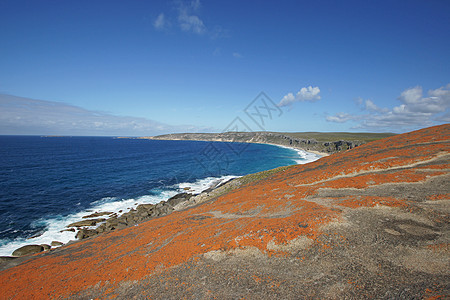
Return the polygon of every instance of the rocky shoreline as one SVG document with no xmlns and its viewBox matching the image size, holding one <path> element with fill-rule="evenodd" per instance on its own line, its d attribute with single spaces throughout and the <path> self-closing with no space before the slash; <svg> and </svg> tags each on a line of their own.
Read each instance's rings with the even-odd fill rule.
<svg viewBox="0 0 450 300">
<path fill-rule="evenodd" d="M 221 190 L 220 188 L 227 185 L 234 185 L 229 183 L 240 177 L 223 182 L 214 184 L 207 189 L 197 194 L 189 193 L 190 188 L 185 188 L 185 192 L 179 193 L 165 201 L 162 201 L 156 204 L 139 204 L 136 208 L 132 208 L 127 212 L 121 214 L 113 212 L 95 212 L 82 217 L 82 220 L 67 225 L 61 232 L 65 231 L 76 232 L 75 236 L 75 240 L 71 240 L 67 244 L 86 239 L 97 235 L 138 225 L 151 219 L 168 215 L 175 211 L 182 210 L 202 202 L 212 196 L 217 194 L 217 190 Z M 58 241 L 53 241 L 49 244 L 31 244 L 20 247 L 13 252 L 11 256 L 0 256 L 0 265 L 5 264 L 19 257 L 24 257 L 43 252 L 54 250 L 66 244 Z"/>
<path fill-rule="evenodd" d="M 54 250 L 64 245 L 72 243 L 101 234 L 137 225 L 154 218 L 164 216 L 172 213 L 173 211 L 182 210 L 210 199 L 212 195 L 219 196 L 221 189 L 218 188 L 225 185 L 230 186 L 240 186 L 238 177 L 218 184 L 214 184 L 205 190 L 197 194 L 189 192 L 189 188 L 185 188 L 185 192 L 179 193 L 168 199 L 155 204 L 136 204 L 136 208 L 132 208 L 123 214 L 121 210 L 117 213 L 108 211 L 102 212 L 95 212 L 82 217 L 82 220 L 70 224 L 59 232 L 67 231 L 75 233 L 74 238 L 67 243 L 63 243 L 59 241 L 53 241 L 49 244 L 30 244 L 18 248 L 9 256 L 0 256 L 0 265 L 20 257 L 28 256 L 42 252 Z M 303 150 L 302 148 L 289 145 L 289 146 L 271 143 L 254 142 L 258 143 L 279 146 L 293 149 L 294 150 Z M 330 154 L 311 150 L 307 151 L 320 156 L 327 156 Z M 262 172 L 248 175 L 243 177 L 250 177 L 267 172 L 267 170 Z"/>
<path fill-rule="evenodd" d="M 120 215 L 113 212 L 95 212 L 82 217 L 82 220 L 70 224 L 60 231 L 70 231 L 75 233 L 75 240 L 72 240 L 65 244 L 58 241 L 53 241 L 49 244 L 31 244 L 23 246 L 15 250 L 11 256 L 0 256 L 0 270 L 5 269 L 19 262 L 35 254 L 43 253 L 55 250 L 62 246 L 70 244 L 105 233 L 138 225 L 152 219 L 168 215 L 175 211 L 182 211 L 222 195 L 241 186 L 242 185 L 255 180 L 264 178 L 287 167 L 280 167 L 275 169 L 251 174 L 240 177 L 233 178 L 224 182 L 216 182 L 208 188 L 196 194 L 189 192 L 190 188 L 185 188 L 185 192 L 179 193 L 165 201 L 162 201 L 156 204 L 140 204 L 126 212 Z"/>
</svg>

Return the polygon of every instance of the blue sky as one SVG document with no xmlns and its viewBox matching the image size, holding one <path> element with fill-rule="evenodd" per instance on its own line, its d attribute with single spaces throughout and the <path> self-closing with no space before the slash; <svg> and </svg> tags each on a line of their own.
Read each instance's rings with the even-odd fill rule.
<svg viewBox="0 0 450 300">
<path fill-rule="evenodd" d="M 186 131 L 260 130 L 277 131 L 348 131 L 403 132 L 450 121 L 450 0 L 411 1 L 125 1 L 39 1 L 1 0 L 0 8 L 0 134 L 137 135 L 148 135 Z"/>
</svg>

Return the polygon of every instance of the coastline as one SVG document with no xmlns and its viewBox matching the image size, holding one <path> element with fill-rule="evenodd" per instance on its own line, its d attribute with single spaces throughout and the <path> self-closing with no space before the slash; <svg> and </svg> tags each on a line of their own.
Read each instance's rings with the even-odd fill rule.
<svg viewBox="0 0 450 300">
<path fill-rule="evenodd" d="M 314 154 L 320 157 L 316 158 L 319 159 L 319 158 L 329 156 L 330 154 L 313 150 L 304 150 L 304 149 L 292 146 L 287 146 L 278 144 L 268 143 L 257 143 L 259 144 L 263 144 L 276 146 L 284 148 L 291 149 L 299 153 L 302 152 Z"/>
<path fill-rule="evenodd" d="M 330 154 L 322 152 L 320 152 L 313 150 L 309 150 L 306 152 L 310 152 L 314 154 L 319 155 L 323 157 L 329 156 Z"/>
<path fill-rule="evenodd" d="M 259 144 L 276 146 L 284 148 L 286 148 L 294 150 L 298 152 L 300 151 L 317 155 L 321 157 L 325 157 L 330 155 L 330 153 L 323 152 L 315 150 L 307 149 L 307 150 L 300 147 L 296 147 L 291 145 L 289 146 L 282 144 L 271 143 L 254 141 L 251 140 L 247 141 L 232 141 L 220 139 L 206 140 L 208 139 L 194 139 L 172 138 L 165 138 L 145 137 L 138 137 L 137 139 L 161 140 L 174 141 L 194 141 L 211 142 L 209 141 L 216 142 L 235 143 L 240 143 Z"/>
<path fill-rule="evenodd" d="M 142 297 L 159 299 L 174 298 L 225 298 L 230 296 L 230 286 L 238 297 L 272 298 L 281 295 L 286 298 L 376 298 L 382 295 L 397 298 L 438 299 L 448 295 L 448 239 L 449 235 L 448 216 L 448 161 L 450 154 L 449 125 L 428 128 L 320 159 L 309 166 L 293 165 L 247 175 L 230 181 L 214 189 L 175 204 L 176 212 L 163 217 L 158 217 L 131 227 L 45 253 L 11 260 L 0 266 L 0 279 L 4 284 L 3 295 L 7 298 L 103 298 L 112 296 L 127 299 Z M 43 276 L 36 276 L 36 269 Z M 223 285 L 224 277 L 229 283 Z"/>
<path fill-rule="evenodd" d="M 57 217 L 44 220 L 49 226 L 46 231 L 39 235 L 28 238 L 24 238 L 13 240 L 1 246 L 0 258 L 4 257 L 18 257 L 11 255 L 14 251 L 25 246 L 34 245 L 44 246 L 43 252 L 48 252 L 47 250 L 56 250 L 62 246 L 78 242 L 88 237 L 108 231 L 112 227 L 119 229 L 138 224 L 146 221 L 146 217 L 158 217 L 169 213 L 171 207 L 165 204 L 171 199 L 179 197 L 180 194 L 186 194 L 199 195 L 204 191 L 223 184 L 237 177 L 235 176 L 220 176 L 218 177 L 206 177 L 190 182 L 182 182 L 164 190 L 159 195 L 143 195 L 139 197 L 127 199 L 123 199 L 119 201 L 114 197 L 106 197 L 92 203 L 91 207 L 83 211 L 70 214 L 62 218 Z M 137 211 L 144 216 L 133 215 Z M 96 233 L 94 231 L 100 228 L 100 231 Z M 145 211 L 149 212 L 145 216 Z"/>
<path fill-rule="evenodd" d="M 146 136 L 140 137 L 137 139 L 167 140 L 179 140 L 202 141 L 236 142 L 243 143 L 262 143 L 279 145 L 307 151 L 324 156 L 355 148 L 366 143 L 395 135 L 391 133 L 357 133 L 335 132 L 287 132 L 285 133 L 279 132 L 256 131 L 258 132 L 233 132 L 211 133 L 177 133 L 154 136 Z"/>
<path fill-rule="evenodd" d="M 176 203 L 172 202 L 170 206 L 166 205 L 170 199 L 180 197 L 180 195 L 191 195 L 184 200 L 188 200 L 192 196 L 193 198 L 189 205 L 202 201 L 197 199 L 205 199 L 205 195 L 209 196 L 210 192 L 232 180 L 242 176 L 221 176 L 219 177 L 208 177 L 200 179 L 194 182 L 188 182 L 180 183 L 174 190 L 166 191 L 158 197 L 157 201 L 151 201 L 146 195 L 133 199 L 122 199 L 123 205 L 117 208 L 117 203 L 108 201 L 115 198 L 106 197 L 92 203 L 96 204 L 86 211 L 72 214 L 62 219 L 58 220 L 57 224 L 53 224 L 55 220 L 44 220 L 49 224 L 50 228 L 41 235 L 23 240 L 13 241 L 1 246 L 8 246 L 8 251 L 4 251 L 0 255 L 11 256 L 14 251 L 28 245 L 40 245 L 46 250 L 54 250 L 64 245 L 70 244 L 95 235 L 100 234 L 114 227 L 112 230 L 119 229 L 135 225 L 147 221 L 148 217 L 156 217 L 169 214 L 172 208 L 179 210 L 183 205 L 175 207 Z M 298 153 L 298 159 L 294 159 L 295 163 L 292 165 L 308 163 L 320 158 L 320 154 L 315 154 L 311 156 L 312 151 L 307 151 L 293 147 L 268 143 L 260 143 L 250 142 L 256 144 L 269 145 L 292 150 Z M 142 217 L 135 216 L 135 211 L 146 216 Z M 256 174 L 257 173 L 250 173 L 244 176 Z M 309 154 L 305 158 L 305 153 Z M 72 224 L 76 224 L 73 226 L 68 226 Z"/>
</svg>

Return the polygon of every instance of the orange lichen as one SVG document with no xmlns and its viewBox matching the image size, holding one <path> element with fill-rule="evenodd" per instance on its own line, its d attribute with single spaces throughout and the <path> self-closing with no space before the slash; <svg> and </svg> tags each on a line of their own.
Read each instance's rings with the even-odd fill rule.
<svg viewBox="0 0 450 300">
<path fill-rule="evenodd" d="M 407 200 L 390 197 L 354 196 L 329 199 L 333 205 L 325 206 L 306 200 L 324 188 L 334 189 L 349 188 L 362 189 L 380 184 L 421 182 L 447 173 L 448 163 L 439 163 L 438 159 L 450 151 L 449 141 L 450 125 L 442 125 L 373 142 L 339 154 L 332 155 L 306 165 L 297 165 L 278 172 L 267 178 L 253 182 L 220 197 L 192 208 L 148 221 L 137 226 L 105 234 L 64 247 L 59 250 L 35 258 L 15 267 L 2 271 L 0 275 L 1 297 L 7 299 L 16 297 L 25 299 L 69 297 L 95 285 L 104 288 L 106 293 L 113 297 L 112 293 L 119 282 L 140 280 L 156 272 L 196 259 L 205 253 L 215 250 L 225 251 L 240 248 L 255 247 L 268 255 L 276 255 L 278 251 L 268 247 L 269 242 L 284 246 L 300 236 L 304 236 L 323 246 L 322 251 L 332 246 L 318 240 L 323 233 L 320 229 L 323 225 L 339 218 L 341 211 L 330 207 L 342 206 L 350 209 L 380 205 L 408 208 Z M 429 200 L 448 199 L 447 195 L 432 195 Z M 423 162 L 434 162 L 421 168 Z"/>
<path fill-rule="evenodd" d="M 450 194 L 448 193 L 444 194 L 438 194 L 432 195 L 428 197 L 428 200 L 433 200 L 431 201 L 437 200 L 441 200 L 448 199 L 446 200 L 450 199 Z"/>
<path fill-rule="evenodd" d="M 393 207 L 402 207 L 406 209 L 407 205 L 404 200 L 391 197 L 364 196 L 351 196 L 336 202 L 337 204 L 341 206 L 353 208 L 364 207 L 373 207 L 377 205 L 381 205 Z"/>
<path fill-rule="evenodd" d="M 436 252 L 446 252 L 450 251 L 450 244 L 448 243 L 442 243 L 440 244 L 436 244 L 428 245 L 427 248 L 432 250 Z"/>
</svg>

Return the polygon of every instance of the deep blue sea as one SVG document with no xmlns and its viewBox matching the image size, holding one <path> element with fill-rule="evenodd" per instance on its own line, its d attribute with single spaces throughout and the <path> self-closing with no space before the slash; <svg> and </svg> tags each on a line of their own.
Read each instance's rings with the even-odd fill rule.
<svg viewBox="0 0 450 300">
<path fill-rule="evenodd" d="M 67 225 L 94 211 L 102 211 L 125 212 L 141 203 L 156 203 L 165 200 L 189 187 L 191 192 L 198 193 L 216 183 L 247 174 L 270 169 L 281 166 L 308 162 L 319 158 L 312 154 L 271 145 L 211 142 L 181 141 L 167 141 L 136 139 L 124 139 L 109 137 L 49 137 L 27 136 L 0 136 L 0 255 L 10 255 L 12 251 L 25 244 L 48 244 L 54 240 L 65 242 L 74 239 L 75 232 L 60 232 Z"/>
</svg>

